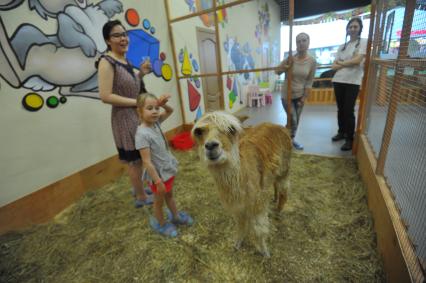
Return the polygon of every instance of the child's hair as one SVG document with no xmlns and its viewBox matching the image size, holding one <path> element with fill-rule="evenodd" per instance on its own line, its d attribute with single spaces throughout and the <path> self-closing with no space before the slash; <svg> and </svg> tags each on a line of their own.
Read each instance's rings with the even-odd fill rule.
<svg viewBox="0 0 426 283">
<path fill-rule="evenodd" d="M 139 95 L 138 94 L 137 101 L 137 106 L 138 108 L 142 108 L 145 104 L 146 99 L 148 98 L 152 98 L 157 100 L 158 99 L 154 94 L 150 93 L 146 92 L 148 93 L 143 93 Z"/>
<path fill-rule="evenodd" d="M 143 108 L 145 104 L 145 102 L 147 98 L 158 99 L 154 94 L 150 93 L 143 93 L 137 96 L 137 103 L 136 103 L 138 111 L 140 121 L 142 122 L 143 120 Z"/>
</svg>

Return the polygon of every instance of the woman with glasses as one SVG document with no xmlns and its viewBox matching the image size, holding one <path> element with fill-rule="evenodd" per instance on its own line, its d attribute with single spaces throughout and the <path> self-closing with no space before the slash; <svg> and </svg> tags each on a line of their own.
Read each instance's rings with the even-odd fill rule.
<svg viewBox="0 0 426 283">
<path fill-rule="evenodd" d="M 142 207 L 153 203 L 152 198 L 146 194 L 143 188 L 141 162 L 139 151 L 135 149 L 135 136 L 136 130 L 139 124 L 139 118 L 136 106 L 136 101 L 139 94 L 147 92 L 143 80 L 143 76 L 151 72 L 151 65 L 149 61 L 146 61 L 141 64 L 139 71 L 134 71 L 132 66 L 126 58 L 126 53 L 128 49 L 129 41 L 126 31 L 120 21 L 114 20 L 106 23 L 103 28 L 103 37 L 108 47 L 106 54 L 102 56 L 97 63 L 99 92 L 100 97 L 103 102 L 112 105 L 111 121 L 113 136 L 120 160 L 128 165 L 128 173 L 135 192 L 135 207 Z"/>
</svg>

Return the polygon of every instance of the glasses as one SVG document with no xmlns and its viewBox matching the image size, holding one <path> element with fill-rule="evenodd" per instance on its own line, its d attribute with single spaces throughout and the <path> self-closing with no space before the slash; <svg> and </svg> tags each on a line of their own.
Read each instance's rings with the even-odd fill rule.
<svg viewBox="0 0 426 283">
<path fill-rule="evenodd" d="M 126 37 L 128 36 L 127 31 L 126 32 L 116 33 L 114 33 L 110 34 L 111 37 L 116 38 Z"/>
</svg>

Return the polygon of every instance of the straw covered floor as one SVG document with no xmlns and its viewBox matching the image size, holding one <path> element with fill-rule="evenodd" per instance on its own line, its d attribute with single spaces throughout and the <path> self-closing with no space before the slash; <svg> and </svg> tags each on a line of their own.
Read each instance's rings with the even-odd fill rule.
<svg viewBox="0 0 426 283">
<path fill-rule="evenodd" d="M 377 250 L 371 215 L 368 210 L 365 189 L 358 174 L 355 160 L 351 158 L 331 158 L 293 153 L 291 169 L 291 189 L 282 215 L 270 213 L 271 231 L 268 243 L 272 258 L 265 258 L 257 254 L 252 244 L 246 242 L 239 251 L 233 249 L 233 223 L 220 204 L 213 180 L 206 169 L 201 165 L 195 151 L 184 152 L 174 152 L 180 163 L 174 190 L 178 208 L 190 213 L 196 221 L 192 227 L 179 227 L 179 236 L 174 239 L 167 239 L 153 232 L 147 223 L 151 208 L 134 209 L 128 177 L 123 177 L 110 185 L 91 191 L 49 223 L 35 226 L 25 231 L 10 233 L 0 236 L 0 282 L 314 282 L 384 282 L 383 268 Z M 274 190 L 270 187 L 269 192 L 272 200 Z"/>
</svg>

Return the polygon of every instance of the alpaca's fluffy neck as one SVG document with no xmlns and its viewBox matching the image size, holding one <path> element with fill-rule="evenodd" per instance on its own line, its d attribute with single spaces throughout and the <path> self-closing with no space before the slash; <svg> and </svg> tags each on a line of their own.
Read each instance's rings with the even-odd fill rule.
<svg viewBox="0 0 426 283">
<path fill-rule="evenodd" d="M 229 154 L 226 162 L 220 165 L 213 166 L 209 167 L 209 170 L 212 174 L 220 191 L 224 191 L 231 192 L 238 190 L 240 183 L 240 159 L 238 145 L 234 145 Z"/>
</svg>

